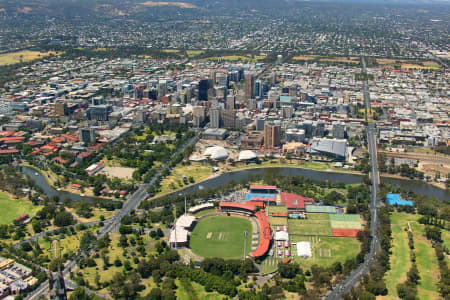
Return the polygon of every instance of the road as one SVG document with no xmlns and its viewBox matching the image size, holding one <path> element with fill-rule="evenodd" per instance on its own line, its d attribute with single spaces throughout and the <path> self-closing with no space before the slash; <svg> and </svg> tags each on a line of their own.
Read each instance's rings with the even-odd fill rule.
<svg viewBox="0 0 450 300">
<path fill-rule="evenodd" d="M 327 300 L 336 299 L 341 299 L 343 295 L 349 292 L 351 288 L 357 284 L 365 274 L 369 273 L 371 264 L 375 261 L 378 250 L 380 245 L 379 241 L 378 226 L 378 209 L 381 204 L 378 196 L 380 180 L 378 168 L 376 138 L 376 129 L 374 123 L 367 123 L 366 129 L 367 133 L 368 146 L 371 168 L 370 172 L 371 184 L 371 197 L 369 207 L 371 215 L 370 225 L 371 241 L 369 252 L 365 255 L 364 262 L 357 267 L 352 273 L 333 289 L 326 298 Z M 370 99 L 367 79 L 363 84 L 365 105 L 368 111 L 370 108 Z M 366 73 L 366 63 L 364 58 L 362 58 L 363 73 Z"/>
<path fill-rule="evenodd" d="M 122 208 L 115 213 L 113 217 L 104 221 L 104 225 L 96 234 L 97 240 L 105 235 L 115 231 L 119 227 L 121 219 L 126 215 L 127 215 L 133 210 L 137 209 L 140 203 L 148 197 L 147 188 L 154 184 L 158 176 L 168 167 L 168 163 L 164 163 L 148 183 L 141 184 L 136 192 L 128 198 L 126 202 L 123 204 Z M 73 289 L 78 285 L 69 279 L 70 272 L 76 268 L 77 260 L 85 255 L 80 252 L 76 254 L 76 259 L 67 262 L 64 267 L 63 274 L 67 287 Z M 48 280 L 46 280 L 31 294 L 24 299 L 31 300 L 39 299 L 39 297 L 47 295 L 49 286 Z M 182 153 L 187 146 L 192 145 L 197 142 L 203 131 L 201 130 L 197 130 L 197 134 L 180 147 L 173 155 L 180 153 Z M 103 298 L 105 297 L 92 291 L 86 290 L 89 293 L 93 293 Z M 33 237 L 29 239 L 35 238 Z"/>
</svg>

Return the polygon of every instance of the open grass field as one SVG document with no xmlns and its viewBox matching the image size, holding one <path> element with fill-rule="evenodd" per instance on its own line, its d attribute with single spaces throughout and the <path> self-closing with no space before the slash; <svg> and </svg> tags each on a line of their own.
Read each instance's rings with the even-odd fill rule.
<svg viewBox="0 0 450 300">
<path fill-rule="evenodd" d="M 0 192 L 0 224 L 8 224 L 12 222 L 16 218 L 26 213 L 32 218 L 41 208 L 40 206 L 36 206 L 29 202 L 23 199 L 12 199 L 7 193 Z"/>
<path fill-rule="evenodd" d="M 309 236 L 291 235 L 291 243 L 296 243 L 302 241 L 311 241 L 313 249 L 312 250 L 313 254 L 312 258 L 302 258 L 295 256 L 293 261 L 300 263 L 300 264 L 304 271 L 308 269 L 315 264 L 326 267 L 331 265 L 337 261 L 344 263 L 347 259 L 356 257 L 360 250 L 360 242 L 355 238 L 330 237 L 316 236 Z M 297 248 L 293 247 L 291 252 L 296 254 Z"/>
<path fill-rule="evenodd" d="M 393 247 L 390 259 L 391 269 L 386 274 L 385 280 L 388 290 L 388 295 L 381 299 L 398 299 L 396 289 L 396 284 L 406 281 L 406 274 L 409 270 L 411 265 L 409 253 L 407 232 L 403 230 L 410 224 L 413 232 L 416 258 L 416 262 L 419 272 L 421 278 L 418 287 L 418 299 L 439 299 L 438 289 L 437 288 L 439 269 L 436 256 L 430 242 L 423 235 L 425 226 L 416 221 L 421 217 L 418 215 L 403 213 L 392 213 L 391 218 L 392 237 L 393 237 L 392 243 Z"/>
<path fill-rule="evenodd" d="M 289 233 L 295 235 L 328 236 L 332 236 L 331 226 L 330 222 L 326 214 L 318 214 L 321 216 L 314 216 L 317 218 L 311 218 L 303 220 L 299 219 L 289 219 L 288 222 L 289 229 Z M 310 214 L 311 217 L 314 214 Z M 325 220 L 325 216 L 327 217 Z"/>
<path fill-rule="evenodd" d="M 184 281 L 176 280 L 175 282 L 177 286 L 176 295 L 176 299 L 187 300 L 193 300 L 202 299 L 211 300 L 222 299 L 224 296 L 216 292 L 206 292 L 203 286 L 195 282 L 191 281 Z"/>
<path fill-rule="evenodd" d="M 9 65 L 22 62 L 26 62 L 45 57 L 51 55 L 56 55 L 56 52 L 51 51 L 49 52 L 43 52 L 27 50 L 22 51 L 3 54 L 0 54 L 0 66 L 5 65 Z"/>
<path fill-rule="evenodd" d="M 195 227 L 191 235 L 190 242 L 190 249 L 197 255 L 204 257 L 219 257 L 227 259 L 237 259 L 243 257 L 244 247 L 244 239 L 243 232 L 248 231 L 247 244 L 247 252 L 251 252 L 251 247 L 252 225 L 250 221 L 246 219 L 237 217 L 217 216 L 213 217 L 208 217 L 200 221 Z"/>
<path fill-rule="evenodd" d="M 397 284 L 406 281 L 406 274 L 411 267 L 410 254 L 410 250 L 408 244 L 408 238 L 407 233 L 404 229 L 407 221 L 400 215 L 395 213 L 390 216 L 392 233 L 392 253 L 390 259 L 390 270 L 386 274 L 384 278 L 388 291 L 388 295 L 383 298 L 386 299 L 397 299 L 398 297 L 396 288 Z"/>
<path fill-rule="evenodd" d="M 415 222 L 411 222 L 411 226 L 414 234 L 414 240 L 417 266 L 421 277 L 418 287 L 418 295 L 419 299 L 440 299 L 437 285 L 439 281 L 439 268 L 437 258 L 434 250 L 430 242 L 423 236 L 425 226 Z"/>
<path fill-rule="evenodd" d="M 204 53 L 204 51 L 202 50 L 187 50 L 186 52 L 188 57 L 191 58 L 193 58 L 200 55 Z"/>
<path fill-rule="evenodd" d="M 265 58 L 265 56 L 261 56 L 257 55 L 253 56 L 249 55 L 231 55 L 227 56 L 215 57 L 210 57 L 206 59 L 210 61 L 215 61 L 219 60 L 226 61 L 234 62 L 238 61 L 255 62 L 256 62 Z"/>
<path fill-rule="evenodd" d="M 161 190 L 157 195 L 168 193 L 181 188 L 185 186 L 183 180 L 183 176 L 190 177 L 188 176 L 193 176 L 195 182 L 201 181 L 207 178 L 213 174 L 212 170 L 212 166 L 206 165 L 199 163 L 192 163 L 191 165 L 185 166 L 179 165 L 177 168 L 173 169 L 170 175 L 164 178 L 161 182 Z"/>
</svg>

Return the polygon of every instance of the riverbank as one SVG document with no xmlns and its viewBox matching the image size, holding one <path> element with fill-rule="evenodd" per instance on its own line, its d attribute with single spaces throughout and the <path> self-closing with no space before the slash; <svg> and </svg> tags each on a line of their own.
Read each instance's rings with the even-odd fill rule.
<svg viewBox="0 0 450 300">
<path fill-rule="evenodd" d="M 353 171 L 349 172 L 343 172 L 338 169 L 334 169 L 316 170 L 304 168 L 297 166 L 289 166 L 279 167 L 278 165 L 272 166 L 251 165 L 249 167 L 227 171 L 227 170 L 213 174 L 200 180 L 196 176 L 196 182 L 192 184 L 186 185 L 177 189 L 166 189 L 165 193 L 160 193 L 149 199 L 152 200 L 166 196 L 180 193 L 185 194 L 191 194 L 203 189 L 219 187 L 224 185 L 231 181 L 238 183 L 242 180 L 254 175 L 263 176 L 264 170 L 269 169 L 279 169 L 280 174 L 306 177 L 315 180 L 336 182 L 340 181 L 346 184 L 354 184 L 363 182 L 365 174 Z M 442 200 L 450 198 L 450 191 L 439 188 L 422 181 L 406 179 L 399 176 L 383 177 L 383 180 L 390 184 L 403 187 L 403 189 L 417 193 L 420 193 L 428 197 L 435 197 Z"/>
<path fill-rule="evenodd" d="M 100 196 L 95 196 L 92 187 L 81 189 L 74 189 L 70 187 L 73 183 L 70 183 L 64 186 L 57 186 L 55 184 L 58 180 L 58 175 L 50 170 L 44 171 L 34 166 L 27 163 L 21 163 L 20 166 L 22 167 L 26 167 L 30 168 L 34 170 L 41 175 L 46 181 L 49 186 L 55 190 L 62 191 L 73 194 L 83 197 L 100 198 Z M 102 199 L 118 201 L 118 199 L 111 197 L 101 195 Z"/>
<path fill-rule="evenodd" d="M 346 174 L 365 175 L 365 174 L 351 169 L 335 168 L 332 163 L 327 162 L 305 161 L 292 160 L 288 161 L 272 160 L 260 162 L 262 164 L 254 164 L 236 163 L 233 165 L 220 164 L 216 167 L 220 170 L 215 172 L 213 169 L 215 166 L 198 162 L 193 162 L 189 165 L 182 166 L 178 166 L 172 170 L 171 174 L 162 180 L 160 191 L 153 197 L 151 199 L 160 197 L 180 191 L 225 174 L 247 170 L 274 168 L 289 168 L 320 171 L 339 174 L 340 173 Z M 196 182 L 188 184 L 183 184 L 183 176 L 192 177 Z"/>
</svg>

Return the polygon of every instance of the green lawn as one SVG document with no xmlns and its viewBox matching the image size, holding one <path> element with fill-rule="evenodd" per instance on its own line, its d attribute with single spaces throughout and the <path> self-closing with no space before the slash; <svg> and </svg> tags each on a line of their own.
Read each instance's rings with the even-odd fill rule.
<svg viewBox="0 0 450 300">
<path fill-rule="evenodd" d="M 397 284 L 406 281 L 406 274 L 410 268 L 411 264 L 409 253 L 410 251 L 408 244 L 408 239 L 407 232 L 403 230 L 407 225 L 405 219 L 399 214 L 393 213 L 390 218 L 391 219 L 392 239 L 392 253 L 390 259 L 390 263 L 391 269 L 385 274 L 385 280 L 388 290 L 388 294 L 386 298 L 391 299 L 397 299 Z"/>
<path fill-rule="evenodd" d="M 219 257 L 227 259 L 235 259 L 243 257 L 244 247 L 244 239 L 243 232 L 248 231 L 247 244 L 247 252 L 251 252 L 252 225 L 250 221 L 242 218 L 222 216 L 215 216 L 213 217 L 208 217 L 200 221 L 195 227 L 190 238 L 190 247 L 195 254 L 204 257 Z"/>
<path fill-rule="evenodd" d="M 407 233 L 404 231 L 409 221 L 413 232 L 416 258 L 416 262 L 419 272 L 421 278 L 418 287 L 418 299 L 439 299 L 437 288 L 439 269 L 435 252 L 430 243 L 423 235 L 425 226 L 417 222 L 421 215 L 402 213 L 392 213 L 391 218 L 392 238 L 392 254 L 390 258 L 391 270 L 387 272 L 385 279 L 389 293 L 385 299 L 397 299 L 396 284 L 406 281 L 406 274 L 409 270 L 411 264 L 409 254 L 408 240 Z"/>
<path fill-rule="evenodd" d="M 325 236 L 331 236 L 332 234 L 330 220 L 329 222 L 328 215 L 326 219 L 322 216 L 327 214 L 319 214 L 319 216 L 314 216 L 317 214 L 310 214 L 308 215 L 313 218 L 305 219 L 289 219 L 288 222 L 289 230 L 290 234 L 297 235 Z"/>
<path fill-rule="evenodd" d="M 299 263 L 303 270 L 307 270 L 314 264 L 325 267 L 330 266 L 337 261 L 344 263 L 347 259 L 356 257 L 360 250 L 360 243 L 356 238 L 338 237 L 310 236 L 291 235 L 290 239 L 291 243 L 296 243 L 302 241 L 311 241 L 313 249 L 312 250 L 313 254 L 312 258 L 302 258 L 295 256 L 294 261 Z M 297 253 L 294 245 L 292 249 L 293 255 Z"/>
<path fill-rule="evenodd" d="M 419 299 L 439 299 L 439 295 L 437 285 L 439 281 L 439 267 L 435 251 L 432 247 L 430 242 L 423 235 L 425 226 L 418 223 L 411 223 L 414 235 L 414 240 L 417 266 L 421 277 L 418 287 L 418 295 Z"/>
<path fill-rule="evenodd" d="M 182 282 L 179 280 L 175 280 L 177 287 L 176 294 L 176 299 L 185 300 L 191 300 L 204 299 L 208 300 L 223 299 L 224 296 L 216 292 L 209 292 L 211 293 L 206 292 L 203 286 L 197 283 L 192 281 L 188 282 Z M 191 289 L 191 292 L 187 291 Z"/>
<path fill-rule="evenodd" d="M 40 210 L 41 206 L 36 206 L 29 202 L 23 199 L 14 199 L 10 198 L 7 194 L 0 192 L 0 224 L 8 224 L 12 222 L 16 218 L 26 213 L 31 217 L 32 217 Z"/>
<path fill-rule="evenodd" d="M 278 263 L 282 260 L 274 257 L 267 257 L 261 264 L 262 270 L 261 270 L 263 275 L 268 274 L 275 272 L 278 268 Z"/>
</svg>

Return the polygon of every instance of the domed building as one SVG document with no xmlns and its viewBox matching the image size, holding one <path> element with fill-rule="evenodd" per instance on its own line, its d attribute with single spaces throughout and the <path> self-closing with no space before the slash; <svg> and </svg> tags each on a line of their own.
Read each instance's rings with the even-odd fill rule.
<svg viewBox="0 0 450 300">
<path fill-rule="evenodd" d="M 240 152 L 238 160 L 241 161 L 248 161 L 255 160 L 257 158 L 256 153 L 250 150 L 245 150 Z"/>
<path fill-rule="evenodd" d="M 205 150 L 204 155 L 204 156 L 208 157 L 213 160 L 219 161 L 226 160 L 229 156 L 229 155 L 225 148 L 218 146 L 212 146 L 214 147 L 209 147 Z"/>
</svg>

